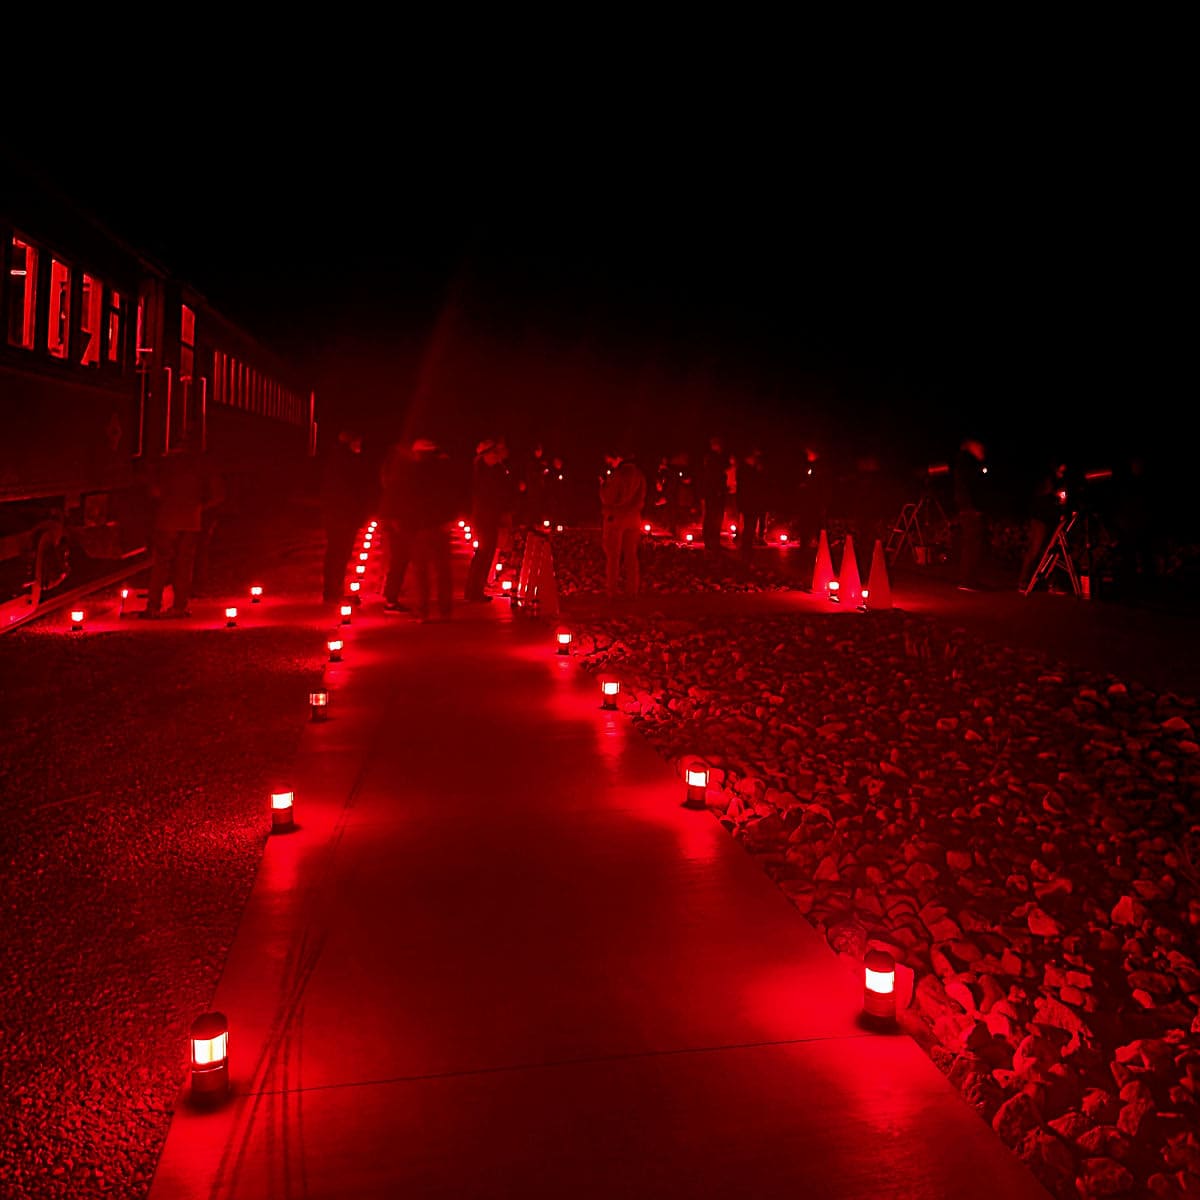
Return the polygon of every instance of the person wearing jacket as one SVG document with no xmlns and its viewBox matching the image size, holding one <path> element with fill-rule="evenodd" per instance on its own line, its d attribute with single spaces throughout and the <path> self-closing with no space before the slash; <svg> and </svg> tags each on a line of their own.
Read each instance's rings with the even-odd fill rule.
<svg viewBox="0 0 1200 1200">
<path fill-rule="evenodd" d="M 600 489 L 603 546 L 606 560 L 606 594 L 611 599 L 618 595 L 623 568 L 625 580 L 625 596 L 637 596 L 640 586 L 638 546 L 641 535 L 641 518 L 647 490 L 646 478 L 631 453 L 615 453 L 605 457 L 610 472 L 601 478 Z"/>
</svg>

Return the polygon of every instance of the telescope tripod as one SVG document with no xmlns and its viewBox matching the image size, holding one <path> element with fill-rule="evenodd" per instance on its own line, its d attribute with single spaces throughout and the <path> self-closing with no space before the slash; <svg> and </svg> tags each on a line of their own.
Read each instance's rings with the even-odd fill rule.
<svg viewBox="0 0 1200 1200">
<path fill-rule="evenodd" d="M 1074 595 L 1086 599 L 1091 599 L 1091 549 L 1089 521 L 1086 514 L 1076 511 L 1062 516 L 1029 580 L 1020 591 L 1027 597 L 1041 580 L 1049 582 L 1055 569 L 1066 571 Z M 1068 537 L 1077 524 L 1081 522 L 1084 540 L 1083 549 L 1083 570 L 1077 568 Z"/>
<path fill-rule="evenodd" d="M 911 550 L 914 560 L 923 565 L 928 561 L 928 545 L 926 529 L 933 516 L 937 517 L 945 528 L 949 523 L 946 514 L 937 498 L 926 491 L 916 502 L 905 503 L 895 524 L 891 531 L 884 549 L 888 564 L 892 565 L 906 546 Z"/>
</svg>

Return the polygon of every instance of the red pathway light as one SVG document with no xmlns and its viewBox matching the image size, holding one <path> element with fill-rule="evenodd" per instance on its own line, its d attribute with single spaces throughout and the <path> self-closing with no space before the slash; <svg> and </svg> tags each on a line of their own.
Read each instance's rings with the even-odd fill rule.
<svg viewBox="0 0 1200 1200">
<path fill-rule="evenodd" d="M 602 708 L 610 710 L 615 710 L 617 706 L 616 703 L 616 698 L 620 690 L 620 685 L 619 681 L 613 680 L 603 680 L 601 686 L 602 698 Z"/>
<path fill-rule="evenodd" d="M 511 580 L 506 579 L 501 582 L 501 586 L 502 592 L 506 595 L 511 595 L 513 584 Z"/>
<path fill-rule="evenodd" d="M 550 519 L 543 519 L 543 528 L 549 529 L 551 525 Z"/>
<path fill-rule="evenodd" d="M 311 721 L 322 721 L 326 719 L 330 698 L 329 691 L 321 689 L 309 693 L 309 700 L 311 717 Z"/>
<path fill-rule="evenodd" d="M 650 523 L 643 523 L 643 533 L 649 534 L 652 528 Z"/>
<path fill-rule="evenodd" d="M 694 534 L 688 532 L 685 536 L 685 541 L 689 544 L 694 543 Z"/>
<path fill-rule="evenodd" d="M 466 525 L 466 521 L 459 519 L 457 523 L 458 528 L 464 529 Z"/>
<path fill-rule="evenodd" d="M 232 605 L 224 609 L 226 621 L 225 622 L 227 628 L 231 628 L 236 627 L 238 614 L 238 609 Z"/>
<path fill-rule="evenodd" d="M 128 599 L 130 594 L 130 590 L 127 586 L 120 589 L 120 603 L 119 616 L 124 616 L 126 602 Z"/>
<path fill-rule="evenodd" d="M 833 602 L 840 602 L 840 583 L 836 580 L 831 580 L 828 584 L 828 599 Z"/>
<path fill-rule="evenodd" d="M 342 654 L 344 643 L 342 639 L 337 638 L 327 640 L 327 646 L 330 662 L 338 662 L 342 661 Z"/>
<path fill-rule="evenodd" d="M 75 632 L 83 631 L 85 616 L 84 610 L 77 609 L 70 612 L 71 630 Z"/>
<path fill-rule="evenodd" d="M 249 590 L 252 604 L 259 604 L 263 595 L 263 587 L 260 585 L 252 585 Z"/>
<path fill-rule="evenodd" d="M 340 606 L 340 615 L 341 623 L 345 625 L 350 625 L 352 618 L 353 606 L 349 604 L 344 604 Z"/>
<path fill-rule="evenodd" d="M 881 949 L 872 949 L 867 952 L 864 962 L 864 998 L 863 1015 L 869 1022 L 880 1025 L 890 1025 L 896 1019 L 895 960 L 891 954 Z"/>
<path fill-rule="evenodd" d="M 564 532 L 564 527 L 561 523 L 556 526 L 556 533 L 560 533 Z"/>
<path fill-rule="evenodd" d="M 789 535 L 785 532 L 779 534 L 779 538 L 778 539 L 781 544 L 787 544 L 789 540 Z"/>
<path fill-rule="evenodd" d="M 194 1099 L 211 1101 L 224 1097 L 229 1090 L 228 1051 L 228 1023 L 224 1013 L 210 1012 L 197 1017 L 191 1026 L 190 1042 L 191 1091 Z"/>
<path fill-rule="evenodd" d="M 357 597 L 361 589 L 361 581 L 357 579 L 354 580 L 349 583 L 349 590 L 352 596 L 353 597 Z"/>
<path fill-rule="evenodd" d="M 272 825 L 272 831 L 289 830 L 294 827 L 294 792 L 290 791 L 271 793 Z"/>
<path fill-rule="evenodd" d="M 706 805 L 706 795 L 710 774 L 709 767 L 703 761 L 697 761 L 690 764 L 685 770 L 685 777 L 687 785 L 687 795 L 684 803 L 684 807 L 695 809 L 703 809 Z"/>
<path fill-rule="evenodd" d="M 355 567 L 355 571 L 356 575 L 361 576 L 365 575 L 366 569 L 364 564 L 358 563 Z"/>
<path fill-rule="evenodd" d="M 560 655 L 568 655 L 572 641 L 572 635 L 570 631 L 563 630 L 558 632 L 556 636 L 557 646 L 557 653 Z"/>
<path fill-rule="evenodd" d="M 369 553 L 365 551 L 361 551 L 358 556 L 359 561 L 363 563 L 367 562 L 369 559 Z"/>
</svg>

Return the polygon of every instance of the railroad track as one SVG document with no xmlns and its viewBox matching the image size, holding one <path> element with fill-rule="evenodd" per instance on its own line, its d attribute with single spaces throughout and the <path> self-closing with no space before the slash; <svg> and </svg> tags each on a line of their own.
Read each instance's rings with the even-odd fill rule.
<svg viewBox="0 0 1200 1200">
<path fill-rule="evenodd" d="M 30 607 L 24 597 L 0 605 L 0 634 L 6 633 L 64 608 L 93 594 L 107 589 L 148 569 L 150 565 L 150 554 L 141 553 L 134 559 L 123 561 L 119 567 L 101 576 L 45 598 L 35 607 Z"/>
</svg>

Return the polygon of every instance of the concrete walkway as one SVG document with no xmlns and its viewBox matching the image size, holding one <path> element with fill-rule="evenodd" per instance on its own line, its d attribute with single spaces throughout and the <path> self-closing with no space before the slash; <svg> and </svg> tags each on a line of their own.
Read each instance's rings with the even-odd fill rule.
<svg viewBox="0 0 1200 1200">
<path fill-rule="evenodd" d="M 1023 1198 L 1046 1194 L 907 1037 L 871 1035 L 858 1026 L 862 978 L 848 971 L 710 814 L 682 809 L 683 783 L 620 714 L 601 710 L 595 681 L 571 659 L 555 656 L 547 626 L 513 619 L 506 602 L 457 610 L 452 623 L 425 625 L 380 615 L 370 602 L 347 630 L 345 663 L 328 668 L 333 719 L 309 727 L 293 775 L 278 786 L 296 790 L 297 831 L 271 837 L 213 1006 L 229 1016 L 233 1097 L 216 1112 L 199 1112 L 180 1099 L 151 1198 L 622 1197 Z"/>
</svg>

